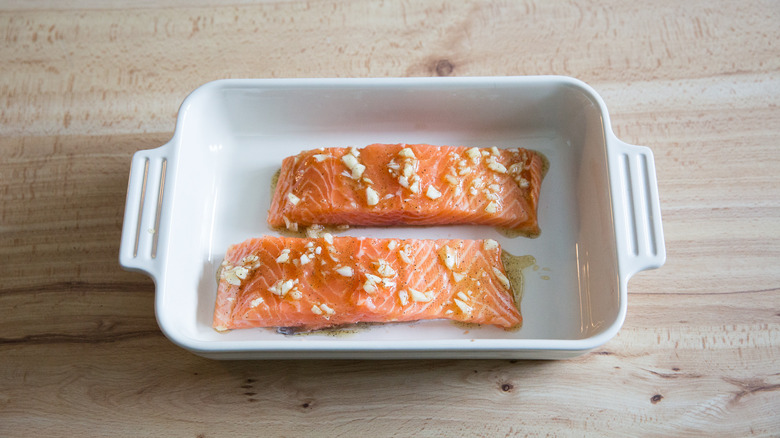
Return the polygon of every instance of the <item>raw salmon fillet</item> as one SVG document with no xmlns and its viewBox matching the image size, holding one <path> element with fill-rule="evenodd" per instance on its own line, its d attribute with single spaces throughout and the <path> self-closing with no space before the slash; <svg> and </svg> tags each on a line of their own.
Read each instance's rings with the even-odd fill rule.
<svg viewBox="0 0 780 438">
<path fill-rule="evenodd" d="M 229 247 L 220 269 L 213 325 L 218 331 L 256 327 L 295 327 L 311 330 L 362 322 L 378 322 L 411 321 L 443 318 L 470 323 L 487 324 L 507 328 L 519 327 L 523 321 L 501 261 L 501 248 L 494 240 L 416 240 L 334 237 L 326 233 L 322 237 L 312 238 L 269 237 L 255 238 Z"/>
<path fill-rule="evenodd" d="M 543 158 L 533 151 L 522 149 L 477 148 L 442 146 L 422 144 L 373 144 L 361 149 L 351 148 L 325 148 L 307 151 L 284 159 L 268 215 L 268 222 L 270 226 L 292 228 L 314 224 L 329 225 L 343 225 L 386 226 L 403 224 L 414 225 L 475 224 L 503 227 L 530 235 L 538 235 L 537 207 L 543 170 Z"/>
</svg>

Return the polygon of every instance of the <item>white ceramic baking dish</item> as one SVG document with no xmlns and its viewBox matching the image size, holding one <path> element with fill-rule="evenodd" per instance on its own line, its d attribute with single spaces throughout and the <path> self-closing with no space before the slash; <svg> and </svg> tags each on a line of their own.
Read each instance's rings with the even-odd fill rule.
<svg viewBox="0 0 780 438">
<path fill-rule="evenodd" d="M 229 80 L 214 81 L 197 89 L 182 103 L 174 136 L 165 146 L 137 152 L 132 159 L 119 263 L 127 269 L 145 272 L 156 281 L 156 318 L 164 334 L 178 345 L 200 355 L 219 359 L 325 358 L 529 358 L 557 359 L 575 356 L 601 346 L 619 331 L 627 312 L 627 282 L 634 273 L 663 265 L 665 253 L 653 156 L 648 148 L 628 145 L 615 138 L 603 100 L 585 83 L 565 76 L 445 78 Z M 373 228 L 350 229 L 346 234 L 381 237 L 422 238 L 493 238 L 514 255 L 533 255 L 537 265 L 525 269 L 524 326 L 520 331 L 504 331 L 493 327 L 467 328 L 445 321 L 379 325 L 340 336 L 321 334 L 287 336 L 270 329 L 235 330 L 222 335 L 211 328 L 216 290 L 215 274 L 228 245 L 265 234 L 275 234 L 266 224 L 272 177 L 284 157 L 312 148 L 351 145 L 361 146 L 378 142 L 533 148 L 545 154 L 551 165 L 542 186 L 539 215 L 542 235 L 535 239 L 506 237 L 493 228 L 476 226 Z"/>
</svg>

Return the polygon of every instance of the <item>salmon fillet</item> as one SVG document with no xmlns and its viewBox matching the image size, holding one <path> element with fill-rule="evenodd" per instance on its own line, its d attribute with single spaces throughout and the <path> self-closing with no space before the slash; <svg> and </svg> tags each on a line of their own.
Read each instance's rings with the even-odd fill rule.
<svg viewBox="0 0 780 438">
<path fill-rule="evenodd" d="M 540 154 L 524 149 L 474 148 L 413 144 L 373 144 L 363 148 L 325 148 L 307 151 L 283 160 L 268 217 L 269 226 L 288 228 L 315 224 L 328 225 L 362 225 L 366 226 L 476 224 L 503 227 L 530 235 L 538 235 L 537 208 L 544 164 Z"/>
<path fill-rule="evenodd" d="M 218 331 L 256 327 L 295 327 L 311 330 L 362 322 L 384 322 L 444 319 L 516 329 L 523 323 L 501 260 L 501 248 L 494 240 L 416 240 L 334 237 L 326 233 L 322 237 L 312 238 L 269 237 L 255 238 L 229 247 L 220 269 L 213 325 Z"/>
</svg>

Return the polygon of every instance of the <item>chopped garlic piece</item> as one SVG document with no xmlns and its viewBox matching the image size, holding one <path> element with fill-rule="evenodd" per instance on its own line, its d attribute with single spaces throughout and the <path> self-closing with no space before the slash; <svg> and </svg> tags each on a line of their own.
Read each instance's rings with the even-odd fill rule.
<svg viewBox="0 0 780 438">
<path fill-rule="evenodd" d="M 480 156 L 480 152 L 478 148 L 474 147 L 472 147 L 466 151 L 466 155 L 470 158 L 474 159 L 478 159 Z"/>
<path fill-rule="evenodd" d="M 372 294 L 376 293 L 377 289 L 377 288 L 374 282 L 373 282 L 369 279 L 367 279 L 363 286 L 363 291 L 364 289 L 367 293 Z"/>
<path fill-rule="evenodd" d="M 284 220 L 286 229 L 290 230 L 291 231 L 297 231 L 298 229 L 298 224 L 294 222 L 291 222 L 286 216 L 282 216 L 283 220 Z"/>
<path fill-rule="evenodd" d="M 511 165 L 508 169 L 509 173 L 514 175 L 517 174 L 521 173 L 523 169 L 523 163 L 519 162 L 521 163 L 515 163 Z"/>
<path fill-rule="evenodd" d="M 298 300 L 302 298 L 302 292 L 296 288 L 294 289 L 292 289 L 288 294 L 289 297 L 294 300 Z"/>
<path fill-rule="evenodd" d="M 360 178 L 363 174 L 366 168 L 366 166 L 358 163 L 350 170 L 352 170 L 351 177 L 356 180 Z"/>
<path fill-rule="evenodd" d="M 457 295 L 463 302 L 468 301 L 469 297 L 461 291 L 462 292 L 458 292 Z"/>
<path fill-rule="evenodd" d="M 462 312 L 467 315 L 471 314 L 473 310 L 473 308 L 464 302 L 458 299 L 454 299 L 454 301 L 457 306 L 461 311 Z"/>
<path fill-rule="evenodd" d="M 379 201 L 379 196 L 377 192 L 373 189 L 371 187 L 367 187 L 366 189 L 366 193 L 367 203 L 369 206 L 377 205 Z"/>
<path fill-rule="evenodd" d="M 321 237 L 329 244 L 333 245 L 333 238 L 332 234 L 328 233 L 323 233 Z"/>
<path fill-rule="evenodd" d="M 496 213 L 498 209 L 498 207 L 494 200 L 493 202 L 492 200 L 487 206 L 486 205 L 485 212 L 492 214 Z"/>
<path fill-rule="evenodd" d="M 419 291 L 409 288 L 409 291 L 412 301 L 419 302 L 430 302 L 433 298 L 433 292 L 423 292 Z"/>
<path fill-rule="evenodd" d="M 454 272 L 451 274 L 453 275 L 453 279 L 456 283 L 460 282 L 464 277 L 465 279 L 465 274 Z"/>
<path fill-rule="evenodd" d="M 232 285 L 236 286 L 240 286 L 241 282 L 241 281 L 232 271 L 227 273 L 224 277 L 227 282 Z"/>
<path fill-rule="evenodd" d="M 321 162 L 327 159 L 328 158 L 332 158 L 332 156 L 327 154 L 315 154 L 313 156 L 317 162 Z"/>
<path fill-rule="evenodd" d="M 411 178 L 414 173 L 415 173 L 414 166 L 410 163 L 408 162 L 404 164 L 402 173 L 404 177 L 409 178 Z"/>
<path fill-rule="evenodd" d="M 441 192 L 437 190 L 434 186 L 430 186 L 429 185 L 426 193 L 426 196 L 431 199 L 434 200 L 442 196 Z"/>
<path fill-rule="evenodd" d="M 511 289 L 511 285 L 508 279 L 500 270 L 493 266 L 492 270 L 496 277 L 503 286 L 507 289 Z"/>
<path fill-rule="evenodd" d="M 388 242 L 387 246 L 388 250 L 394 250 L 397 246 L 397 241 L 393 240 L 392 240 Z"/>
<path fill-rule="evenodd" d="M 499 247 L 498 242 L 492 239 L 485 239 L 483 243 L 483 248 L 488 251 L 495 249 Z"/>
<path fill-rule="evenodd" d="M 323 312 L 316 304 L 312 306 L 311 311 L 316 314 L 318 315 L 322 315 L 323 313 Z"/>
<path fill-rule="evenodd" d="M 449 270 L 453 270 L 457 263 L 457 254 L 454 249 L 450 248 L 449 246 L 445 245 L 440 249 L 439 254 L 440 258 L 444 264 Z"/>
<path fill-rule="evenodd" d="M 285 263 L 289 261 L 290 257 L 289 258 L 290 250 L 291 249 L 284 249 L 281 254 L 276 260 L 277 263 Z"/>
<path fill-rule="evenodd" d="M 397 274 L 396 273 L 389 264 L 388 262 L 383 259 L 379 259 L 376 263 L 378 265 L 377 272 L 383 277 L 391 277 Z"/>
<path fill-rule="evenodd" d="M 236 267 L 233 271 L 235 276 L 242 280 L 246 278 L 249 272 L 248 268 L 242 267 Z"/>
<path fill-rule="evenodd" d="M 404 263 L 409 265 L 412 261 L 410 251 L 411 253 L 411 247 L 408 245 L 404 245 L 404 246 L 403 250 L 399 251 L 399 256 Z"/>
<path fill-rule="evenodd" d="M 507 171 L 506 167 L 504 165 L 497 161 L 495 157 L 492 156 L 487 159 L 487 167 L 491 170 L 498 173 L 506 173 Z"/>
<path fill-rule="evenodd" d="M 345 155 L 341 157 L 342 162 L 351 170 L 354 169 L 357 164 L 359 164 L 357 159 L 354 155 L 350 154 L 345 154 Z"/>
<path fill-rule="evenodd" d="M 450 174 L 446 174 L 444 178 L 446 182 L 450 185 L 455 186 L 457 186 L 459 182 L 457 178 L 454 176 Z"/>
<path fill-rule="evenodd" d="M 284 281 L 279 287 L 280 295 L 283 296 L 290 290 L 291 290 L 294 285 L 294 282 L 291 278 L 290 280 Z"/>
<path fill-rule="evenodd" d="M 306 229 L 306 233 L 307 237 L 312 238 L 316 238 L 320 236 L 324 229 L 325 228 L 321 225 L 317 224 L 313 224 Z M 309 245 L 308 243 L 306 247 L 310 247 L 314 244 Z"/>
<path fill-rule="evenodd" d="M 285 280 L 279 280 L 267 290 L 276 295 L 283 297 L 292 289 L 295 283 L 292 279 L 284 281 Z"/>
<path fill-rule="evenodd" d="M 326 304 L 320 304 L 320 309 L 329 315 L 333 315 L 335 312 L 335 310 L 330 307 Z"/>
<path fill-rule="evenodd" d="M 352 277 L 354 272 L 353 271 L 352 267 L 347 266 L 344 266 L 337 268 L 336 271 L 339 275 L 347 277 Z"/>
<path fill-rule="evenodd" d="M 303 265 L 304 265 L 310 262 L 311 260 L 311 256 L 310 258 L 307 254 L 303 254 L 300 258 L 300 264 Z"/>
<path fill-rule="evenodd" d="M 291 193 L 290 192 L 287 196 L 290 203 L 294 204 L 292 205 L 296 205 L 300 202 L 300 198 L 295 195 Z"/>
<path fill-rule="evenodd" d="M 416 158 L 411 148 L 407 147 L 398 152 L 398 156 L 406 158 Z"/>
<path fill-rule="evenodd" d="M 262 297 L 258 297 L 250 302 L 250 307 L 253 308 L 257 307 L 260 304 L 264 302 L 264 300 Z"/>
<path fill-rule="evenodd" d="M 400 290 L 398 293 L 399 299 L 402 305 L 406 306 L 409 302 L 409 296 L 406 290 Z"/>
<path fill-rule="evenodd" d="M 372 274 L 367 273 L 365 274 L 368 281 L 372 283 L 379 283 L 383 280 L 381 278 L 377 276 Z"/>
</svg>

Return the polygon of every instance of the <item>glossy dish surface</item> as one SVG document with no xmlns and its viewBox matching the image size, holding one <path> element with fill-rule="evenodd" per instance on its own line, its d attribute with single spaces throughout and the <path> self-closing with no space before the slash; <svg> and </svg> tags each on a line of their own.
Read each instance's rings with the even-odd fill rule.
<svg viewBox="0 0 780 438">
<path fill-rule="evenodd" d="M 611 131 L 608 114 L 600 97 L 587 84 L 567 77 L 495 77 L 483 78 L 336 79 L 220 80 L 199 87 L 182 103 L 174 137 L 163 147 L 136 152 L 132 162 L 119 261 L 124 268 L 148 273 L 156 282 L 156 314 L 161 329 L 174 343 L 203 356 L 222 359 L 321 358 L 564 358 L 579 355 L 603 344 L 619 331 L 627 311 L 626 290 L 629 277 L 640 270 L 660 267 L 666 260 L 652 151 L 620 142 Z M 493 239 L 514 256 L 532 256 L 536 263 L 524 269 L 523 329 L 509 332 L 495 327 L 465 327 L 439 320 L 375 326 L 339 336 L 324 333 L 290 337 L 265 328 L 218 333 L 211 327 L 216 295 L 216 273 L 228 247 L 249 238 L 279 234 L 267 225 L 272 180 L 285 157 L 318 147 L 364 146 L 375 143 L 421 143 L 471 147 L 526 148 L 541 152 L 550 162 L 541 190 L 538 213 L 542 232 L 538 238 L 511 237 L 490 226 L 365 227 L 346 230 L 344 235 L 408 239 Z"/>
</svg>

